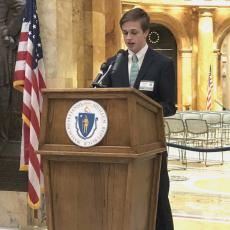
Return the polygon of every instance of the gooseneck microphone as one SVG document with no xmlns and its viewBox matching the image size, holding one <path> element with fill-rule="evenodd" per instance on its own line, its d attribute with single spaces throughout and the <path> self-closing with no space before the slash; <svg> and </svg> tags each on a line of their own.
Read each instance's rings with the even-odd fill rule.
<svg viewBox="0 0 230 230">
<path fill-rule="evenodd" d="M 123 60 L 124 56 L 124 54 L 125 50 L 121 49 L 117 52 L 116 58 L 114 62 L 113 66 L 111 70 L 111 74 L 115 74 L 113 73 L 117 72 L 118 69 Z"/>
<path fill-rule="evenodd" d="M 100 71 L 98 75 L 97 75 L 95 79 L 92 83 L 91 85 L 94 87 L 100 87 L 98 88 L 106 87 L 106 85 L 103 85 L 103 80 L 110 74 L 112 75 L 117 72 L 117 71 L 119 67 L 122 62 L 124 55 L 124 53 L 125 51 L 121 49 L 122 50 L 119 50 L 116 56 L 115 61 L 114 61 L 107 67 L 107 66 L 105 63 L 103 63 L 100 69 Z M 106 66 L 107 68 L 106 70 Z"/>
<path fill-rule="evenodd" d="M 107 65 L 105 64 L 107 63 L 103 63 L 100 68 L 100 70 L 93 82 L 91 83 L 92 87 L 97 87 L 98 83 L 103 75 L 105 70 L 106 70 Z"/>
<path fill-rule="evenodd" d="M 110 72 L 113 65 L 111 63 L 106 71 L 101 77 L 95 85 L 94 87 L 103 88 L 107 86 L 103 84 L 103 80 L 107 77 Z"/>
</svg>

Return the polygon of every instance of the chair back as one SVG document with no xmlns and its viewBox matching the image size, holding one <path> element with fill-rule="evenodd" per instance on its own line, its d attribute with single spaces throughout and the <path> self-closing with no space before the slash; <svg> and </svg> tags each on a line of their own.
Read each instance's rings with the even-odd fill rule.
<svg viewBox="0 0 230 230">
<path fill-rule="evenodd" d="M 183 120 L 175 118 L 165 118 L 165 122 L 167 123 L 169 130 L 170 133 L 184 133 L 185 131 L 185 127 L 183 121 Z"/>
<path fill-rule="evenodd" d="M 164 129 L 166 138 L 167 137 L 170 135 L 169 126 L 168 128 L 168 124 L 165 120 L 164 125 Z"/>
<path fill-rule="evenodd" d="M 208 126 L 206 121 L 201 119 L 186 119 L 185 121 L 187 132 L 193 134 L 203 134 L 208 133 Z"/>
<path fill-rule="evenodd" d="M 226 125 L 230 125 L 230 113 L 224 113 L 222 119 L 222 123 Z"/>
<path fill-rule="evenodd" d="M 203 120 L 207 120 L 205 121 L 210 125 L 217 125 L 221 126 L 221 114 L 219 113 L 204 113 L 202 117 Z"/>
<path fill-rule="evenodd" d="M 192 113 L 183 113 L 182 117 L 184 121 L 188 119 L 201 119 L 201 114 L 199 113 L 194 113 L 196 112 Z"/>
<path fill-rule="evenodd" d="M 182 119 L 182 115 L 179 113 L 175 113 L 174 115 L 169 117 L 169 118 L 173 118 Z"/>
</svg>

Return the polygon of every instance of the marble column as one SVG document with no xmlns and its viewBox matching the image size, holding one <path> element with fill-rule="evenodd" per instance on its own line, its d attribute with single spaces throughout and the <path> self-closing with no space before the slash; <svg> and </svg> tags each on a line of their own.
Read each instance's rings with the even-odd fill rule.
<svg viewBox="0 0 230 230">
<path fill-rule="evenodd" d="M 218 49 L 214 49 L 213 54 L 212 74 L 213 80 L 213 90 L 212 97 L 213 95 L 212 106 L 212 110 L 216 111 L 222 109 L 218 103 L 221 102 L 222 104 L 222 89 L 221 80 L 219 75 L 220 71 L 219 72 L 220 54 L 220 50 Z"/>
<path fill-rule="evenodd" d="M 192 107 L 192 50 L 190 49 L 182 49 L 184 50 L 180 50 L 181 68 L 181 73 L 182 77 L 181 81 L 182 89 L 182 107 L 185 109 L 191 109 Z"/>
<path fill-rule="evenodd" d="M 208 9 L 205 9 L 201 8 L 199 12 L 198 33 L 198 74 L 197 95 L 197 109 L 200 110 L 206 110 L 207 95 L 208 81 L 208 77 L 210 66 L 212 65 L 213 51 L 213 20 L 212 11 Z"/>
<path fill-rule="evenodd" d="M 223 86 L 224 90 L 224 93 L 225 97 L 223 98 L 223 102 L 224 106 L 228 109 L 230 109 L 230 36 L 228 33 L 226 40 L 227 38 L 227 43 L 226 41 L 227 47 L 227 52 L 226 54 L 227 58 L 226 58 L 227 63 L 226 67 L 227 65 L 227 70 L 226 77 L 224 83 L 225 81 L 225 86 Z"/>
<path fill-rule="evenodd" d="M 81 87 L 89 87 L 93 79 L 97 74 L 99 70 L 100 66 L 105 60 L 105 4 L 106 0 L 84 0 L 85 7 L 84 9 L 86 15 L 84 23 L 84 31 L 85 47 L 84 58 L 82 61 L 84 65 L 85 69 L 83 76 L 88 80 L 82 84 L 81 83 Z M 88 2 L 87 5 L 85 2 Z"/>
<path fill-rule="evenodd" d="M 105 60 L 105 0 L 97 1 L 99 0 L 51 0 L 47 1 L 43 0 L 37 0 L 38 6 L 38 12 L 40 20 L 41 35 L 43 46 L 47 85 L 48 88 L 61 88 L 84 87 L 88 87 L 93 78 L 96 74 L 100 64 Z"/>
<path fill-rule="evenodd" d="M 106 15 L 105 13 L 106 20 L 106 24 L 105 28 L 106 34 L 105 38 L 106 42 L 106 49 L 105 54 L 106 58 L 113 56 L 121 47 L 121 32 L 119 24 L 119 21 L 121 17 L 122 13 L 122 9 L 121 0 L 108 0 L 110 1 L 105 1 L 105 9 Z"/>
<path fill-rule="evenodd" d="M 197 90 L 198 66 L 197 67 L 198 59 L 198 22 L 197 11 L 198 10 L 194 9 L 193 8 L 192 12 L 191 31 L 192 29 L 192 108 L 190 109 L 195 110 L 197 110 Z"/>
<path fill-rule="evenodd" d="M 57 82 L 54 80 L 57 80 L 57 71 L 56 67 L 57 59 L 57 36 L 56 34 L 57 30 L 56 19 L 57 15 L 56 8 L 56 0 L 51 0 L 47 2 L 43 0 L 37 0 L 38 11 L 38 15 L 40 22 L 40 33 L 42 42 L 44 61 L 45 64 L 47 85 L 51 82 L 50 86 L 55 87 Z M 61 85 L 64 85 L 64 81 L 63 81 Z M 49 23 L 45 22 L 49 21 Z"/>
</svg>

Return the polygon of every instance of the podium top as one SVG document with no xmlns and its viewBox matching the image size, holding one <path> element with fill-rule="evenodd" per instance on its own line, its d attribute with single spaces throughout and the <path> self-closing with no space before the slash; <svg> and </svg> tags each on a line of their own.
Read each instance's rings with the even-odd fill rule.
<svg viewBox="0 0 230 230">
<path fill-rule="evenodd" d="M 161 108 L 161 105 L 157 102 L 146 96 L 145 94 L 138 90 L 134 88 L 129 87 L 127 87 L 122 88 L 56 88 L 42 89 L 42 94 L 45 95 L 43 96 L 48 95 L 48 97 L 52 97 L 56 94 L 69 94 L 70 98 L 71 96 L 71 94 L 90 94 L 91 96 L 95 96 L 96 93 L 99 96 L 107 94 L 117 96 L 120 94 L 121 95 L 130 94 L 138 96 L 136 97 L 141 97 L 147 101 L 154 104 L 156 107 Z"/>
<path fill-rule="evenodd" d="M 80 88 L 78 89 L 42 89 L 44 101 L 43 106 L 39 152 L 41 155 L 52 154 L 56 155 L 58 154 L 63 155 L 63 152 L 68 155 L 77 154 L 101 155 L 112 156 L 119 154 L 125 157 L 137 155 L 136 156 L 156 154 L 165 150 L 165 143 L 162 106 L 134 88 Z M 66 132 L 65 125 L 66 116 L 70 108 L 77 102 L 83 100 L 93 100 L 102 106 L 106 112 L 108 117 L 108 130 L 105 136 L 100 143 L 95 146 L 87 148 L 80 147 L 71 142 Z"/>
</svg>

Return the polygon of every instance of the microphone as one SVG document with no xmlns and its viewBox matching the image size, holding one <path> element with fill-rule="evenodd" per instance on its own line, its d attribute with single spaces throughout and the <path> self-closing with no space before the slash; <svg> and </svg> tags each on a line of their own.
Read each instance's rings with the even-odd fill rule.
<svg viewBox="0 0 230 230">
<path fill-rule="evenodd" d="M 99 81 L 103 75 L 105 73 L 103 73 L 105 70 L 107 66 L 106 63 L 103 63 L 100 68 L 100 70 L 93 82 L 91 83 L 92 87 L 96 87 L 97 86 Z"/>
<path fill-rule="evenodd" d="M 124 56 L 124 52 L 126 52 L 122 49 L 118 51 L 116 56 L 115 61 L 112 62 L 107 69 L 105 73 L 104 72 L 107 66 L 105 63 L 102 64 L 101 69 L 99 73 L 91 85 L 94 87 L 98 87 L 100 88 L 104 87 L 108 87 L 105 85 L 103 85 L 103 80 L 107 77 L 109 73 L 114 74 L 118 69 L 122 61 Z"/>
<path fill-rule="evenodd" d="M 97 87 L 102 88 L 107 86 L 105 85 L 103 85 L 103 81 L 107 76 L 111 69 L 113 65 L 111 64 L 110 64 L 107 70 L 101 77 L 97 83 L 96 83 L 94 87 Z"/>
<path fill-rule="evenodd" d="M 122 62 L 124 55 L 125 50 L 121 49 L 117 52 L 117 55 L 112 68 L 111 73 L 112 75 L 113 73 L 114 75 L 115 71 L 116 73 L 119 67 Z"/>
<path fill-rule="evenodd" d="M 222 104 L 218 101 L 214 99 L 214 102 L 218 104 L 218 105 L 222 107 L 223 110 L 230 110 L 227 108 Z"/>
</svg>

